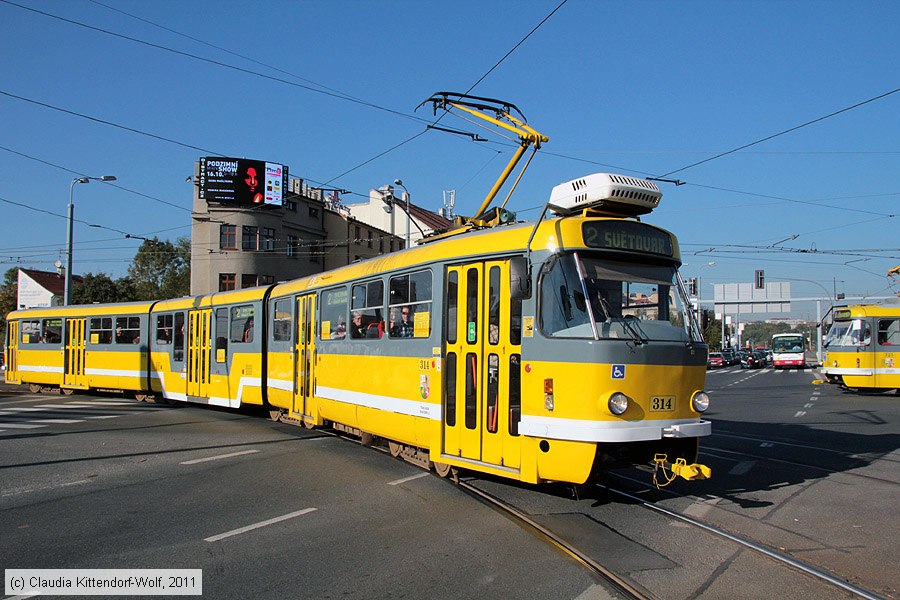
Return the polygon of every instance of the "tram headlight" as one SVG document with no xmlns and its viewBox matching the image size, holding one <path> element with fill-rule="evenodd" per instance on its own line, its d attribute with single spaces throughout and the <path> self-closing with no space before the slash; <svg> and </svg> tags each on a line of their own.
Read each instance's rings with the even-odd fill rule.
<svg viewBox="0 0 900 600">
<path fill-rule="evenodd" d="M 701 413 L 705 412 L 709 408 L 710 400 L 709 395 L 702 391 L 699 391 L 694 393 L 691 400 L 691 404 L 694 411 Z"/>
<path fill-rule="evenodd" d="M 610 397 L 608 401 L 608 405 L 610 412 L 616 415 L 621 415 L 628 409 L 629 399 L 624 393 L 619 392 L 615 392 Z"/>
</svg>

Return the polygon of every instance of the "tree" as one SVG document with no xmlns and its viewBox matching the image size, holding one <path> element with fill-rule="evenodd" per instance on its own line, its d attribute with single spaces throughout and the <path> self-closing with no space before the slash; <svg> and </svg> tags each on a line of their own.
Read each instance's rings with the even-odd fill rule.
<svg viewBox="0 0 900 600">
<path fill-rule="evenodd" d="M 0 345 L 5 340 L 6 326 L 6 315 L 17 308 L 18 288 L 18 268 L 12 268 L 6 271 L 3 282 L 0 286 Z"/>
<path fill-rule="evenodd" d="M 88 273 L 83 276 L 83 283 L 73 288 L 73 304 L 80 304 L 123 302 L 136 300 L 136 293 L 130 279 L 126 278 L 114 280 L 104 273 L 94 274 Z"/>
<path fill-rule="evenodd" d="M 190 294 L 190 239 L 185 237 L 179 238 L 175 245 L 170 241 L 161 241 L 154 236 L 141 244 L 128 270 L 129 276 L 135 288 L 135 300 L 153 300 L 179 297 Z"/>
</svg>

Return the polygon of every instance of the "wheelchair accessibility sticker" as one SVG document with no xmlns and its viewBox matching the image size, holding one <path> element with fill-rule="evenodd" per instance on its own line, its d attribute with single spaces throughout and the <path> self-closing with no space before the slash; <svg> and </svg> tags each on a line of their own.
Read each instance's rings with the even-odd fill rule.
<svg viewBox="0 0 900 600">
<path fill-rule="evenodd" d="M 626 368 L 624 364 L 613 364 L 611 370 L 611 379 L 625 379 Z"/>
</svg>

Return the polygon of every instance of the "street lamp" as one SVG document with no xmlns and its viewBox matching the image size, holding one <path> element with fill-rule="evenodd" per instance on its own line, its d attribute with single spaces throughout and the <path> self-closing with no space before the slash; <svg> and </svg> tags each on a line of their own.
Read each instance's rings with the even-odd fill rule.
<svg viewBox="0 0 900 600">
<path fill-rule="evenodd" d="M 395 185 L 400 186 L 403 190 L 402 198 L 401 199 L 406 201 L 407 224 L 406 233 L 406 248 L 408 249 L 410 246 L 411 220 L 410 211 L 410 195 L 407 189 L 403 184 L 402 179 L 396 179 L 394 182 Z"/>
<path fill-rule="evenodd" d="M 73 233 L 74 211 L 73 196 L 75 183 L 87 184 L 92 180 L 108 182 L 117 180 L 115 176 L 107 175 L 99 177 L 81 177 L 73 179 L 70 186 L 70 198 L 68 206 L 67 219 L 66 267 L 64 291 L 64 305 L 69 306 L 71 302 L 72 270 L 73 253 L 72 251 Z"/>
</svg>

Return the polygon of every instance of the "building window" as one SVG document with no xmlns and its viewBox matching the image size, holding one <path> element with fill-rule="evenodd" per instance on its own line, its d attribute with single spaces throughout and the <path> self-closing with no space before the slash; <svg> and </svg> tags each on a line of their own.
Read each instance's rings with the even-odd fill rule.
<svg viewBox="0 0 900 600">
<path fill-rule="evenodd" d="M 369 230 L 367 230 L 367 244 L 368 248 L 372 248 L 373 246 L 372 232 Z"/>
<path fill-rule="evenodd" d="M 360 243 L 361 239 L 361 231 L 359 226 L 355 226 L 354 229 L 354 240 L 356 243 Z"/>
<path fill-rule="evenodd" d="M 242 226 L 242 250 L 258 250 L 258 227 L 252 226 Z"/>
<path fill-rule="evenodd" d="M 296 236 L 288 234 L 287 239 L 286 256 L 291 257 L 296 257 L 297 253 L 298 238 Z"/>
<path fill-rule="evenodd" d="M 220 225 L 220 249 L 229 250 L 237 250 L 236 235 L 236 225 Z"/>
<path fill-rule="evenodd" d="M 262 250 L 269 252 L 274 251 L 275 247 L 275 228 L 262 228 L 263 235 L 262 244 Z"/>
<path fill-rule="evenodd" d="M 235 289 L 235 273 L 219 273 L 219 291 L 227 291 Z"/>
<path fill-rule="evenodd" d="M 260 275 L 258 279 L 258 285 L 270 285 L 275 283 L 275 277 L 266 275 Z"/>
<path fill-rule="evenodd" d="M 314 219 L 318 219 L 319 213 L 318 209 L 314 207 L 310 206 L 309 209 L 309 217 Z"/>
<path fill-rule="evenodd" d="M 284 202 L 284 205 L 286 209 L 291 211 L 296 212 L 297 208 L 297 204 L 295 201 L 286 199 Z"/>
<path fill-rule="evenodd" d="M 255 287 L 257 284 L 258 279 L 256 274 L 242 274 L 241 279 L 241 288 L 243 289 Z"/>
<path fill-rule="evenodd" d="M 382 236 L 379 236 L 379 253 L 384 253 L 384 240 Z"/>
</svg>

